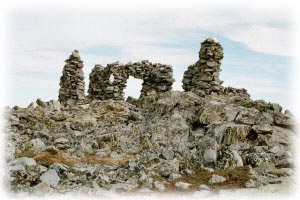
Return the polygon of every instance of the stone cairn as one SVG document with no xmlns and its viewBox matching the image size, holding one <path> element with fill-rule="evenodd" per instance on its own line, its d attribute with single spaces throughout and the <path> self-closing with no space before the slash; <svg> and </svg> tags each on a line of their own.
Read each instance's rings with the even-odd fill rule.
<svg viewBox="0 0 300 200">
<path fill-rule="evenodd" d="M 59 98 L 58 96 L 59 101 L 65 105 L 68 104 L 82 104 L 84 101 L 85 97 L 84 93 L 85 87 L 83 70 L 82 69 L 84 65 L 83 66 L 83 61 L 81 61 L 79 53 L 77 50 L 74 50 L 67 60 L 65 61 L 66 63 L 63 69 L 62 75 L 60 79 L 60 81 Z"/>
<path fill-rule="evenodd" d="M 223 81 L 219 79 L 219 76 L 221 71 L 220 66 L 221 68 L 221 61 L 223 58 L 223 48 L 217 39 L 209 37 L 201 43 L 201 48 L 199 52 L 199 60 L 194 64 L 189 66 L 186 72 L 184 72 L 184 76 L 182 81 L 183 83 L 183 88 L 186 92 L 191 91 L 199 95 L 199 96 L 203 96 L 212 94 L 225 95 L 236 95 L 234 94 L 242 95 L 250 97 L 246 89 L 242 88 L 236 88 L 228 86 L 224 88 L 222 85 Z"/>
<path fill-rule="evenodd" d="M 109 64 L 105 68 L 100 65 L 96 65 L 93 69 L 90 75 L 90 82 L 88 91 L 90 99 L 91 98 L 103 100 L 111 99 L 120 100 L 124 100 L 124 89 L 126 88 L 127 80 L 130 76 L 139 79 L 143 79 L 141 94 L 141 96 L 147 96 L 155 93 L 159 93 L 169 91 L 172 89 L 172 85 L 174 81 L 172 66 L 158 63 L 152 63 L 147 60 L 142 60 L 144 61 L 134 63 L 130 62 L 126 64 L 122 64 L 118 62 L 113 63 Z"/>
<path fill-rule="evenodd" d="M 208 94 L 215 94 L 213 93 L 219 94 L 223 93 L 223 87 L 220 85 L 224 82 L 219 79 L 220 71 L 221 61 L 223 57 L 223 49 L 217 39 L 213 38 L 208 38 L 201 43 L 201 48 L 199 54 L 199 60 L 194 64 L 189 66 L 187 71 L 184 72 L 184 76 L 182 81 L 183 83 L 183 89 L 186 91 L 191 91 L 201 96 L 204 96 Z"/>
</svg>

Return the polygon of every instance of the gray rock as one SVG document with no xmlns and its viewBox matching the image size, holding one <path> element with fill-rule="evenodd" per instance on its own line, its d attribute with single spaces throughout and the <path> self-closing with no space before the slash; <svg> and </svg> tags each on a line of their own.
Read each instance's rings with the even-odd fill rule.
<svg viewBox="0 0 300 200">
<path fill-rule="evenodd" d="M 282 111 L 282 107 L 278 104 L 276 103 L 272 103 L 271 106 L 275 113 L 280 113 Z"/>
<path fill-rule="evenodd" d="M 226 128 L 223 140 L 223 144 L 228 145 L 235 144 L 241 142 L 243 142 L 248 134 L 250 130 L 250 126 L 246 125 L 232 124 L 234 125 L 227 126 L 227 128 Z"/>
<path fill-rule="evenodd" d="M 273 170 L 270 172 L 268 172 L 279 177 L 291 176 L 294 175 L 294 170 L 290 168 L 280 168 L 278 169 Z"/>
<path fill-rule="evenodd" d="M 51 165 L 50 168 L 55 170 L 57 173 L 65 171 L 68 171 L 69 167 L 66 165 L 59 163 L 55 163 Z"/>
<path fill-rule="evenodd" d="M 19 165 L 28 166 L 32 166 L 37 165 L 36 161 L 32 158 L 22 157 L 20 158 L 18 158 L 14 160 L 9 164 L 12 165 Z"/>
<path fill-rule="evenodd" d="M 237 167 L 239 167 L 243 166 L 243 159 L 242 158 L 237 151 L 233 150 L 232 150 L 234 158 L 236 162 Z"/>
<path fill-rule="evenodd" d="M 289 116 L 281 114 L 278 114 L 274 116 L 275 125 L 280 127 L 292 129 L 296 126 L 296 124 L 293 118 L 290 118 Z"/>
<path fill-rule="evenodd" d="M 211 178 L 209 179 L 208 183 L 211 184 L 219 183 L 224 182 L 227 180 L 225 177 L 213 174 Z"/>
<path fill-rule="evenodd" d="M 211 189 L 208 185 L 204 184 L 201 184 L 198 188 L 198 190 L 205 190 L 210 191 Z"/>
<path fill-rule="evenodd" d="M 163 183 L 159 181 L 154 181 L 154 183 L 153 183 L 155 188 L 159 190 L 160 191 L 164 191 L 165 189 L 165 187 Z"/>
<path fill-rule="evenodd" d="M 215 162 L 217 160 L 217 156 L 215 151 L 213 149 L 209 149 L 205 151 L 204 154 L 204 160 L 209 163 L 211 162 Z"/>
<path fill-rule="evenodd" d="M 19 164 L 18 165 L 14 165 L 9 167 L 8 170 L 8 171 L 12 172 L 19 171 L 24 171 L 25 172 L 26 171 L 24 166 Z"/>
<path fill-rule="evenodd" d="M 258 134 L 264 134 L 262 135 L 268 134 L 272 134 L 273 132 L 273 130 L 271 126 L 266 124 L 262 125 L 256 125 L 252 126 L 252 130 L 253 130 Z"/>
<path fill-rule="evenodd" d="M 159 170 L 160 175 L 167 177 L 172 173 L 178 173 L 179 171 L 179 163 L 177 159 L 176 158 L 172 160 L 169 160 L 163 161 L 159 167 L 158 172 Z"/>
<path fill-rule="evenodd" d="M 54 169 L 51 169 L 41 175 L 40 180 L 43 182 L 47 183 L 51 186 L 55 188 L 55 186 L 56 188 L 59 182 L 60 182 L 60 178 L 57 173 Z"/>
<path fill-rule="evenodd" d="M 175 186 L 176 189 L 184 191 L 188 190 L 191 185 L 191 184 L 183 182 L 176 182 L 174 186 Z"/>
<path fill-rule="evenodd" d="M 252 179 L 251 179 L 249 180 L 245 183 L 245 187 L 248 188 L 256 188 L 262 185 L 256 181 Z"/>
<path fill-rule="evenodd" d="M 11 126 L 19 126 L 20 121 L 18 117 L 14 115 L 10 115 L 9 118 L 9 119 Z"/>
<path fill-rule="evenodd" d="M 174 153 L 172 149 L 168 148 L 169 149 L 164 150 L 162 154 L 162 155 L 165 159 L 170 160 L 174 158 Z"/>
<path fill-rule="evenodd" d="M 78 107 L 83 109 L 86 110 L 91 106 L 89 104 L 85 104 L 83 105 L 78 105 Z"/>
<path fill-rule="evenodd" d="M 63 137 L 59 138 L 58 138 L 54 140 L 54 144 L 65 144 L 69 142 L 70 141 L 66 138 Z"/>
<path fill-rule="evenodd" d="M 50 185 L 46 182 L 42 182 L 40 183 L 33 188 L 33 193 L 34 195 L 43 196 L 50 192 L 51 190 L 51 189 Z"/>
<path fill-rule="evenodd" d="M 48 104 L 49 104 L 48 110 L 49 109 L 51 111 L 56 111 L 60 112 L 61 110 L 61 106 L 59 101 L 55 100 L 50 100 Z"/>
<path fill-rule="evenodd" d="M 35 150 L 34 151 L 39 153 L 40 152 L 44 149 L 46 145 L 44 143 L 40 138 L 35 138 L 37 139 L 34 139 L 29 142 L 31 147 Z"/>
<path fill-rule="evenodd" d="M 80 58 L 79 52 L 76 50 L 75 49 L 72 53 L 72 56 L 75 58 Z"/>
<path fill-rule="evenodd" d="M 168 178 L 169 182 L 170 181 L 177 179 L 182 178 L 182 175 L 180 174 L 171 173 Z"/>
</svg>

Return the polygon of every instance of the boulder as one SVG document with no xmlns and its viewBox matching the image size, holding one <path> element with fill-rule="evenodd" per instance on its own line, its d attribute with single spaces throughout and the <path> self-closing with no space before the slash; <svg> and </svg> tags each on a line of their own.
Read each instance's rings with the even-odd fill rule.
<svg viewBox="0 0 300 200">
<path fill-rule="evenodd" d="M 41 175 L 40 179 L 41 181 L 46 183 L 55 188 L 55 186 L 56 188 L 59 182 L 60 182 L 60 178 L 57 173 L 54 169 L 51 169 Z"/>
<path fill-rule="evenodd" d="M 212 162 L 216 162 L 217 158 L 217 156 L 216 152 L 212 149 L 209 149 L 205 151 L 204 154 L 204 160 L 209 163 Z"/>
<path fill-rule="evenodd" d="M 234 144 L 245 141 L 248 134 L 251 128 L 251 127 L 247 125 L 233 124 L 234 125 L 227 126 L 223 139 L 223 144 L 228 145 Z"/>
<path fill-rule="evenodd" d="M 177 190 L 185 191 L 188 190 L 191 185 L 191 184 L 184 182 L 179 181 L 181 182 L 176 182 L 175 185 L 174 185 Z"/>
<path fill-rule="evenodd" d="M 209 179 L 208 183 L 210 184 L 221 183 L 226 181 L 227 179 L 225 177 L 213 174 L 211 178 Z"/>
</svg>

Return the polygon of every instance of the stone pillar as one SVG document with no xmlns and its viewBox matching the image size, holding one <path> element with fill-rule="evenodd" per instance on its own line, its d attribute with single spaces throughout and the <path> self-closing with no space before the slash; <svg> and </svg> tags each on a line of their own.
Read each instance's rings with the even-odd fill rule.
<svg viewBox="0 0 300 200">
<path fill-rule="evenodd" d="M 99 100 L 104 100 L 104 96 L 105 92 L 104 90 L 107 80 L 105 80 L 106 78 L 105 72 L 104 69 L 105 69 L 103 66 L 99 65 L 95 65 L 95 66 L 89 76 L 89 85 L 88 94 L 90 98 L 101 99 Z"/>
<path fill-rule="evenodd" d="M 212 94 L 223 94 L 223 87 L 220 85 L 224 82 L 219 79 L 220 71 L 221 61 L 223 57 L 223 49 L 220 43 L 214 38 L 209 37 L 201 43 L 201 48 L 199 54 L 199 60 L 194 64 L 189 66 L 187 71 L 184 72 L 184 77 L 182 81 L 183 83 L 183 89 L 186 91 L 191 91 L 201 96 Z"/>
<path fill-rule="evenodd" d="M 82 69 L 84 65 L 83 66 L 83 61 L 81 61 L 79 53 L 77 50 L 74 50 L 67 60 L 65 61 L 66 63 L 63 69 L 62 75 L 60 79 L 60 83 L 59 96 L 58 98 L 60 102 L 66 105 L 67 104 L 81 104 L 83 103 L 85 98 L 84 91 L 85 87 L 83 70 Z"/>
</svg>

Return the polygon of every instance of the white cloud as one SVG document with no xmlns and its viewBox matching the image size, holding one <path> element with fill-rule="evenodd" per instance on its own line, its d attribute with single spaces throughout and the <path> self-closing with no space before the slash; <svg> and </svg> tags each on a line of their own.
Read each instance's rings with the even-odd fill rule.
<svg viewBox="0 0 300 200">
<path fill-rule="evenodd" d="M 279 82 L 276 80 L 269 78 L 262 78 L 258 77 L 252 78 L 250 77 L 240 76 L 238 77 L 234 77 L 225 81 L 223 86 L 232 86 L 240 88 L 246 88 L 250 94 L 253 94 L 258 97 L 262 98 L 269 95 L 271 96 L 273 95 L 277 95 L 278 97 L 285 96 L 291 98 L 293 97 L 295 92 L 292 87 L 291 82 Z"/>
<path fill-rule="evenodd" d="M 27 49 L 37 48 L 40 50 L 51 47 L 52 49 L 79 48 L 87 47 L 93 45 L 110 45 L 128 47 L 135 45 L 147 44 L 156 42 L 173 42 L 181 36 L 175 36 L 178 31 L 193 29 L 199 29 L 224 35 L 236 41 L 242 42 L 254 50 L 267 53 L 279 55 L 291 55 L 292 51 L 289 44 L 293 31 L 285 25 L 291 23 L 291 15 L 287 8 L 269 8 L 267 13 L 264 8 L 249 7 L 251 8 L 239 7 L 238 9 L 223 7 L 199 6 L 186 6 L 174 6 L 167 9 L 150 6 L 146 8 L 142 6 L 138 9 L 131 8 L 123 9 L 119 7 L 106 7 L 94 9 L 90 8 L 89 12 L 75 8 L 48 9 L 38 10 L 17 10 L 10 15 L 11 19 L 10 31 L 11 39 L 10 41 L 13 46 L 13 50 L 23 51 Z M 275 23 L 279 26 L 283 27 L 273 27 Z M 195 33 L 193 37 L 200 37 Z M 199 41 L 204 38 L 199 38 Z"/>
<path fill-rule="evenodd" d="M 252 25 L 248 27 L 235 32 L 236 33 L 227 33 L 226 35 L 231 39 L 240 42 L 244 44 L 255 51 L 262 52 L 270 54 L 288 56 L 294 56 L 294 53 L 292 49 L 292 42 L 293 40 L 291 31 L 285 30 L 281 28 L 275 28 L 264 25 Z"/>
</svg>

